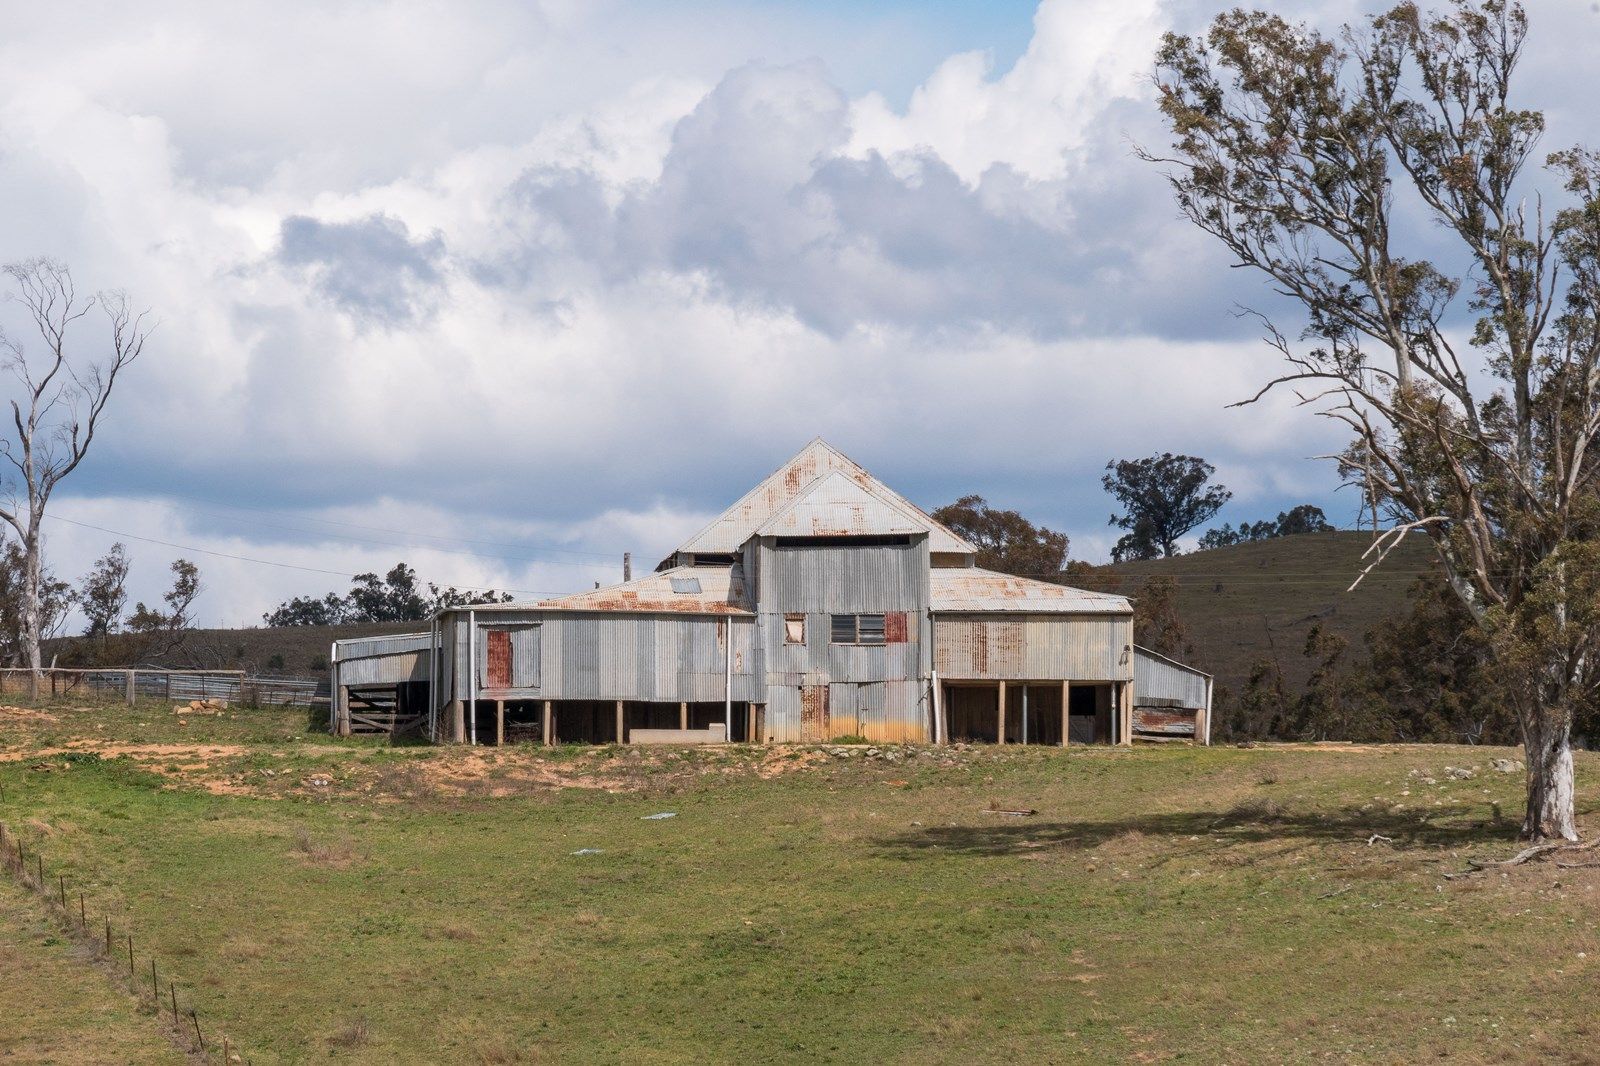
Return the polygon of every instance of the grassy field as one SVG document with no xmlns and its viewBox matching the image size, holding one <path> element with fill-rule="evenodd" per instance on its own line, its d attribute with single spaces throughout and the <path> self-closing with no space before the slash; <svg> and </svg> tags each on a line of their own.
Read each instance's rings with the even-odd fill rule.
<svg viewBox="0 0 1600 1066">
<path fill-rule="evenodd" d="M 267 712 L 180 718 L 167 706 L 65 708 L 0 712 L 0 815 L 170 965 L 217 1039 L 225 1032 L 252 1062 L 1159 1061 L 1590 1061 L 1600 1026 L 1592 1000 L 1600 961 L 1600 871 L 1542 864 L 1452 881 L 1468 857 L 1511 853 L 1522 778 L 1490 769 L 1500 750 L 1435 747 L 1270 746 L 1247 749 L 734 749 L 683 751 L 395 748 L 304 734 L 304 719 Z M 1579 756 L 1580 807 L 1592 822 L 1597 758 Z"/>
<path fill-rule="evenodd" d="M 1293 688 L 1303 684 L 1313 664 L 1303 656 L 1306 634 L 1316 623 L 1346 638 L 1358 654 L 1364 634 L 1378 621 L 1410 610 L 1407 592 L 1419 575 L 1430 571 L 1432 553 L 1420 536 L 1411 536 L 1353 592 L 1346 591 L 1366 564 L 1361 557 L 1373 541 L 1370 533 L 1338 532 L 1287 537 L 1161 559 L 1114 565 L 1106 568 L 1122 580 L 1121 593 L 1137 596 L 1144 579 L 1154 576 L 1170 577 L 1178 584 L 1177 606 L 1196 650 L 1191 661 L 1216 676 L 1218 686 L 1240 693 L 1254 663 L 1262 657 L 1275 659 Z"/>
</svg>

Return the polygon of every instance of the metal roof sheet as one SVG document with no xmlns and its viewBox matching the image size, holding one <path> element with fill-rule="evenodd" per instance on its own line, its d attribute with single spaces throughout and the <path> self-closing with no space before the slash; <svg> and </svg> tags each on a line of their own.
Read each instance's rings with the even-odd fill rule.
<svg viewBox="0 0 1600 1066">
<path fill-rule="evenodd" d="M 986 612 L 1128 614 L 1133 608 L 1126 597 L 1063 586 L 977 568 L 935 568 L 930 571 L 930 609 L 936 613 Z"/>
<path fill-rule="evenodd" d="M 937 524 L 903 501 L 879 494 L 869 485 L 856 481 L 837 470 L 816 480 L 754 532 L 759 536 L 846 536 L 932 533 Z"/>
<path fill-rule="evenodd" d="M 1134 651 L 1136 659 L 1142 657 L 1175 669 L 1210 679 L 1213 675 L 1198 668 L 1139 645 L 1134 645 Z"/>
<path fill-rule="evenodd" d="M 929 532 L 931 552 L 975 554 L 975 548 L 909 502 L 819 437 L 811 441 L 795 456 L 754 488 L 710 524 L 678 548 L 681 553 L 723 554 L 736 552 L 756 531 L 765 525 L 816 481 L 837 472 L 866 488 L 883 501 L 889 501 L 920 518 Z"/>
<path fill-rule="evenodd" d="M 728 567 L 678 567 L 653 573 L 636 580 L 539 602 L 535 607 L 570 610 L 675 613 L 750 614 L 742 566 Z"/>
</svg>

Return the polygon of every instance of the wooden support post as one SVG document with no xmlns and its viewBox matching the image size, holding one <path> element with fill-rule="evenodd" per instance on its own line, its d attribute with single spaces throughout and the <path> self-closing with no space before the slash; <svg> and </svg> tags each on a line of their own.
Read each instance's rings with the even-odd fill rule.
<svg viewBox="0 0 1600 1066">
<path fill-rule="evenodd" d="M 554 725 L 552 701 L 544 700 L 542 704 L 542 730 L 543 744 L 548 747 L 554 743 Z"/>
<path fill-rule="evenodd" d="M 465 724 L 465 709 L 463 701 L 456 699 L 449 702 L 447 709 L 451 717 L 450 730 L 450 740 L 454 743 L 464 743 L 466 735 Z"/>
<path fill-rule="evenodd" d="M 624 701 L 618 700 L 615 705 L 616 743 L 621 744 L 626 743 L 625 716 L 625 710 Z"/>
<path fill-rule="evenodd" d="M 1061 684 L 1061 699 L 1062 703 L 1061 716 L 1061 734 L 1060 745 L 1065 749 L 1069 744 L 1070 708 L 1070 700 L 1071 684 L 1069 680 L 1063 680 Z"/>
<path fill-rule="evenodd" d="M 1131 747 L 1133 743 L 1133 705 L 1134 701 L 1133 682 L 1129 680 L 1122 683 L 1122 720 L 1121 743 L 1125 746 Z"/>
<path fill-rule="evenodd" d="M 505 735 L 505 701 L 502 699 L 496 699 L 496 746 L 503 746 Z"/>
<path fill-rule="evenodd" d="M 125 682 L 125 694 L 126 702 L 130 707 L 134 706 L 136 697 L 136 671 L 131 669 L 126 671 Z"/>
<path fill-rule="evenodd" d="M 687 730 L 689 727 L 689 714 L 687 702 L 680 702 L 679 708 L 680 712 L 679 719 L 679 730 Z"/>
<path fill-rule="evenodd" d="M 1005 681 L 1001 679 L 998 683 L 997 716 L 997 744 L 1002 745 L 1006 744 L 1006 691 L 1007 687 Z"/>
</svg>

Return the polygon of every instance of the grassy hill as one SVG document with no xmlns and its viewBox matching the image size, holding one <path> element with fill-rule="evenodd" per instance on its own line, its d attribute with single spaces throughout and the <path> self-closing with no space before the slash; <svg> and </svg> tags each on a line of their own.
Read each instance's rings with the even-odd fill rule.
<svg viewBox="0 0 1600 1066">
<path fill-rule="evenodd" d="M 187 632 L 181 645 L 158 659 L 137 655 L 136 646 L 127 635 L 114 635 L 104 647 L 88 647 L 81 637 L 60 638 L 46 643 L 45 660 L 58 654 L 61 665 L 126 665 L 135 657 L 141 665 L 210 669 L 240 669 L 260 674 L 312 677 L 327 676 L 331 642 L 361 636 L 426 631 L 427 621 L 395 623 L 365 623 L 327 626 L 261 627 L 238 629 L 204 629 Z M 93 662 L 79 658 L 84 654 L 91 656 Z"/>
<path fill-rule="evenodd" d="M 1407 593 L 1418 576 L 1431 571 L 1432 551 L 1420 536 L 1409 537 L 1353 592 L 1346 591 L 1365 564 L 1360 557 L 1373 541 L 1367 532 L 1336 532 L 1280 538 L 1164 559 L 1119 564 L 1106 568 L 1120 579 L 1119 592 L 1136 597 L 1144 581 L 1156 575 L 1176 581 L 1178 609 L 1195 649 L 1190 661 L 1215 675 L 1218 685 L 1238 694 L 1254 662 L 1263 657 L 1274 657 L 1291 685 L 1302 684 L 1311 668 L 1302 651 L 1308 630 L 1319 622 L 1359 647 L 1364 633 L 1379 620 L 1410 610 Z"/>
</svg>

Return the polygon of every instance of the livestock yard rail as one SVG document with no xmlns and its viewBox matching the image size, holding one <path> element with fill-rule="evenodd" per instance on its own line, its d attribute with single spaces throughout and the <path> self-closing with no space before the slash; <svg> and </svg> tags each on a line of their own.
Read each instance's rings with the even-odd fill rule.
<svg viewBox="0 0 1600 1066">
<path fill-rule="evenodd" d="M 276 705 L 309 707 L 329 702 L 329 686 L 326 680 L 303 677 L 257 677 L 238 670 L 180 670 L 136 668 L 48 668 L 41 670 L 39 694 L 55 696 L 90 694 L 103 697 L 119 696 L 131 703 L 136 697 L 178 700 L 213 699 L 254 706 Z M 31 671 L 24 668 L 0 668 L 0 694 L 30 692 Z"/>
</svg>

